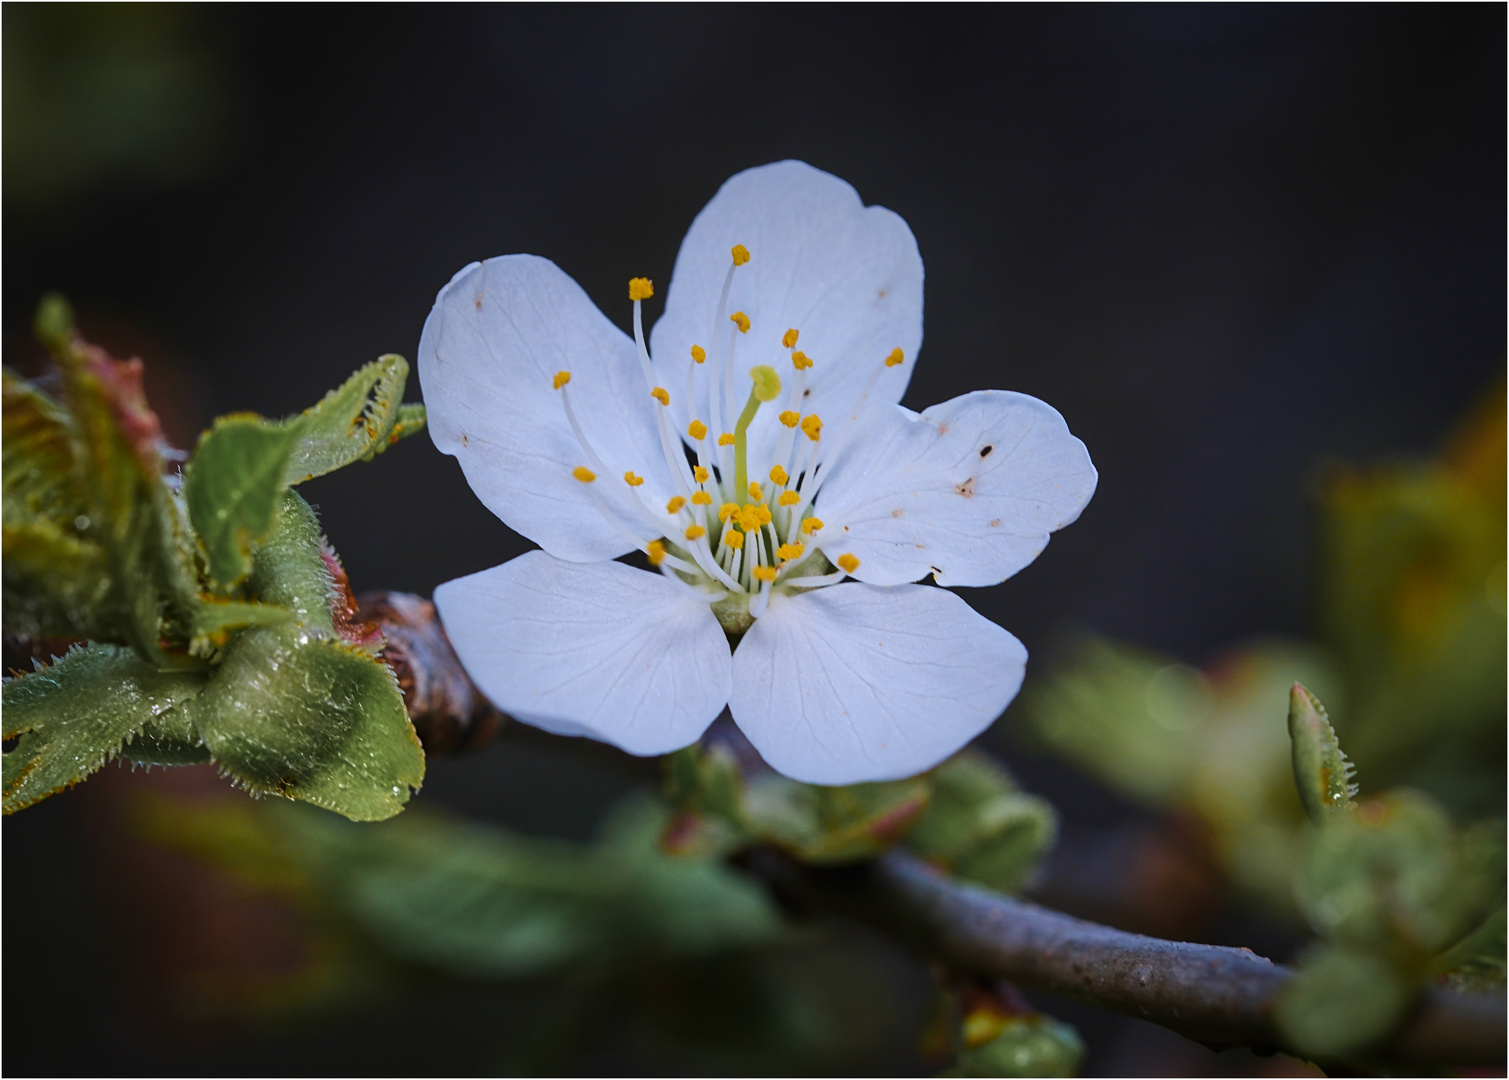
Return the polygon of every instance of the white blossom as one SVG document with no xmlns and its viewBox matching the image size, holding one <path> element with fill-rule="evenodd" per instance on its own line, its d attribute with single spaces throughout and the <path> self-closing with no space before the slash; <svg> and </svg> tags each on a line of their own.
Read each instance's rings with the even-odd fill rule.
<svg viewBox="0 0 1509 1080">
<path fill-rule="evenodd" d="M 457 653 L 478 687 L 511 716 L 556 733 L 594 737 L 636 754 L 662 754 L 694 742 L 724 707 L 773 768 L 804 782 L 838 784 L 905 777 L 936 765 L 990 725 L 1019 691 L 1027 655 L 1021 643 L 942 587 L 998 584 L 1027 565 L 1087 504 L 1098 479 L 1084 447 L 1053 408 L 1022 393 L 977 390 L 917 414 L 899 405 L 922 341 L 923 268 L 912 233 L 897 214 L 864 205 L 849 184 L 799 162 L 780 162 L 733 176 L 695 220 L 679 252 L 664 311 L 646 345 L 640 304 L 654 289 L 645 278 L 630 282 L 635 337 L 621 333 L 555 264 L 535 256 L 511 255 L 468 265 L 441 291 L 422 332 L 418 364 L 435 445 L 459 459 L 470 486 L 495 515 L 544 549 L 440 586 L 434 597 Z M 614 561 L 639 550 L 658 573 Z"/>
</svg>

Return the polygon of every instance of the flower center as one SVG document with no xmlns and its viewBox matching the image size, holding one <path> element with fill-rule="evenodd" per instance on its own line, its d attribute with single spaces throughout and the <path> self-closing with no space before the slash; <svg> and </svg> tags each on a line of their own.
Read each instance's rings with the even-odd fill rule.
<svg viewBox="0 0 1509 1080">
<path fill-rule="evenodd" d="M 655 399 L 658 431 L 664 458 L 680 491 L 663 507 L 649 505 L 640 493 L 645 480 L 631 469 L 623 475 L 637 512 L 663 538 L 644 543 L 627 529 L 598 493 L 595 485 L 609 473 L 578 421 L 570 400 L 570 372 L 559 371 L 552 381 L 585 459 L 571 474 L 591 491 L 596 506 L 665 574 L 706 592 L 725 629 L 740 632 L 765 611 L 773 589 L 809 588 L 835 583 L 860 566 L 853 554 L 839 555 L 837 572 L 820 556 L 813 538 L 826 527 L 815 515 L 815 503 L 835 447 L 823 439 L 823 421 L 814 413 L 800 413 L 812 360 L 796 348 L 800 330 L 788 328 L 779 341 L 794 370 L 783 399 L 783 382 L 774 365 L 758 364 L 748 369 L 749 389 L 741 410 L 735 411 L 743 380 L 734 376 L 738 343 L 752 328 L 745 312 L 726 310 L 735 273 L 752 258 L 744 245 L 735 245 L 712 325 L 714 353 L 693 344 L 684 392 L 691 419 L 687 429 L 691 455 L 667 423 L 671 392 L 656 382 L 642 326 L 642 301 L 654 295 L 651 281 L 638 277 L 629 282 L 636 349 L 649 394 Z M 777 408 L 781 431 L 771 461 L 750 462 L 748 432 L 761 407 Z M 903 362 L 898 348 L 877 367 L 846 421 L 853 420 L 884 369 Z M 844 423 L 839 442 L 852 424 Z"/>
</svg>

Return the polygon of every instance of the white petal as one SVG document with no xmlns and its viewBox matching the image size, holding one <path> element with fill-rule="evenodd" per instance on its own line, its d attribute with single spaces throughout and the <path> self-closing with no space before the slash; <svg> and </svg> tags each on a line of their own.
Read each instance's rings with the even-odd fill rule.
<svg viewBox="0 0 1509 1080">
<path fill-rule="evenodd" d="M 663 507 L 673 490 L 658 436 L 654 411 L 632 340 L 610 323 L 570 277 L 548 260 L 516 254 L 475 263 L 459 272 L 438 296 L 421 336 L 417 363 L 432 437 L 438 449 L 459 459 L 472 490 L 506 524 L 560 558 L 583 561 L 614 558 L 634 546 L 597 507 L 588 486 L 573 478 L 573 469 L 589 464 L 567 421 L 560 393 L 552 387 L 556 372 L 569 370 L 572 405 L 592 447 L 609 468 L 590 485 L 632 534 L 646 540 L 658 535 L 634 508 L 623 474 L 630 469 L 647 480 L 638 490 L 650 507 Z"/>
<path fill-rule="evenodd" d="M 637 755 L 665 754 L 694 742 L 724 707 L 730 691 L 731 659 L 726 639 L 708 604 L 663 576 L 613 562 L 586 565 L 566 562 L 538 550 L 486 571 L 443 584 L 433 593 L 444 627 L 470 677 L 489 699 L 513 717 L 557 734 L 590 736 Z"/>
<path fill-rule="evenodd" d="M 913 585 L 884 589 L 856 582 L 776 598 L 743 638 L 734 654 L 731 708 L 735 721 L 768 763 L 783 774 L 804 782 L 834 785 L 908 777 L 938 764 L 988 727 L 1015 697 L 1024 676 L 1026 650 L 1016 638 L 973 611 L 962 599 L 942 589 Z"/>
<path fill-rule="evenodd" d="M 738 337 L 734 383 L 737 413 L 749 395 L 748 368 L 759 363 L 773 365 L 785 382 L 796 374 L 780 341 L 788 327 L 801 332 L 797 347 L 815 361 L 807 376 L 808 395 L 800 410 L 829 418 L 851 408 L 868 380 L 894 348 L 902 348 L 906 362 L 883 372 L 871 398 L 896 403 L 905 391 L 922 339 L 923 268 L 914 237 L 903 219 L 882 207 L 865 207 L 854 189 L 842 180 L 798 161 L 785 161 L 748 170 L 732 177 L 695 219 L 679 251 L 664 310 L 651 335 L 655 363 L 666 367 L 675 409 L 684 407 L 673 388 L 683 386 L 691 345 L 701 344 L 712 358 L 718 355 L 733 324 L 725 320 L 714 328 L 719 295 L 731 261 L 731 247 L 743 243 L 753 257 L 736 273 L 727 311 L 742 311 L 750 317 L 752 330 Z M 763 407 L 751 429 L 751 462 L 765 467 L 780 429 L 775 415 L 786 407 L 784 394 L 778 407 Z"/>
<path fill-rule="evenodd" d="M 1097 474 L 1081 441 L 1070 434 L 1061 414 L 1035 397 L 1004 391 L 977 391 L 929 408 L 919 416 L 895 407 L 877 407 L 864 413 L 817 497 L 817 513 L 826 525 L 815 541 L 832 561 L 847 551 L 861 560 L 855 577 L 881 586 L 916 581 L 932 572 L 939 585 L 980 586 L 998 583 L 1028 565 L 1045 547 L 1050 533 L 1076 520 L 1096 488 Z"/>
</svg>

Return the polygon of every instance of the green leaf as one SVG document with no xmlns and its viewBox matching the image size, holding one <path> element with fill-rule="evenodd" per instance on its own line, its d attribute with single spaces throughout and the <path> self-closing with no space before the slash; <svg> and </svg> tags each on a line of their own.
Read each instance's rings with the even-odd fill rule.
<svg viewBox="0 0 1509 1080">
<path fill-rule="evenodd" d="M 392 443 L 415 434 L 424 429 L 427 423 L 426 407 L 421 403 L 406 403 L 399 407 L 394 425 L 388 436 L 388 443 Z"/>
<path fill-rule="evenodd" d="M 106 639 L 118 636 L 118 624 L 110 604 L 111 578 L 107 556 L 99 546 L 82 539 L 44 519 L 18 523 L 6 522 L 0 532 L 0 571 L 3 575 L 3 618 L 7 631 L 45 636 Z"/>
<path fill-rule="evenodd" d="M 775 940 L 784 930 L 766 892 L 749 877 L 730 871 L 718 857 L 667 857 L 660 843 L 671 817 L 667 807 L 651 798 L 628 799 L 613 810 L 603 827 L 601 847 L 627 870 L 629 881 L 624 898 L 628 915 L 659 948 L 681 955 L 700 956 Z"/>
<path fill-rule="evenodd" d="M 231 631 L 254 625 L 261 626 L 276 625 L 293 620 L 295 614 L 287 608 L 276 605 L 253 602 L 231 601 L 207 596 L 200 608 L 195 612 L 191 628 L 193 634 L 190 651 L 198 655 L 205 655 L 225 645 Z"/>
<path fill-rule="evenodd" d="M 1366 951 L 1327 946 L 1308 957 L 1280 993 L 1275 1006 L 1275 1020 L 1291 1045 L 1311 1058 L 1335 1060 L 1352 1057 L 1389 1034 L 1413 998 L 1413 986 L 1386 961 Z"/>
<path fill-rule="evenodd" d="M 145 401 L 140 360 L 118 361 L 78 338 L 58 303 L 50 299 L 38 316 L 39 331 L 53 352 L 63 381 L 72 464 L 71 491 L 56 505 L 78 511 L 71 520 L 53 521 L 50 536 L 38 516 L 14 526 L 32 529 L 23 541 L 13 536 L 13 545 L 32 555 L 46 542 L 61 552 L 56 534 L 71 535 L 101 551 L 104 567 L 91 566 L 88 581 L 68 583 L 61 574 L 46 574 L 36 559 L 29 560 L 29 576 L 14 579 L 17 593 L 25 589 L 36 595 L 31 611 L 49 618 L 77 614 L 80 625 L 49 627 L 49 631 L 131 645 L 143 658 L 163 666 L 182 661 L 163 649 L 163 638 L 176 639 L 197 603 L 198 588 L 189 533 L 164 477 L 160 423 Z M 33 441 L 17 462 L 24 468 L 32 456 L 39 455 L 36 471 L 50 476 L 61 459 L 55 424 L 46 448 Z M 73 611 L 80 595 L 97 598 L 87 615 Z M 33 393 L 31 406 L 36 412 L 42 399 Z"/>
<path fill-rule="evenodd" d="M 291 610 L 300 624 L 333 632 L 332 606 L 335 596 L 331 570 L 322 552 L 322 539 L 317 518 L 312 508 L 295 492 L 285 489 L 274 530 L 255 554 L 251 573 L 245 584 L 246 591 L 263 603 Z"/>
<path fill-rule="evenodd" d="M 1506 953 L 1509 949 L 1509 935 L 1506 931 L 1506 908 L 1501 904 L 1471 933 L 1438 958 L 1433 967 L 1433 974 L 1446 977 L 1449 984 L 1463 990 L 1480 992 L 1504 989 L 1506 980 Z"/>
<path fill-rule="evenodd" d="M 846 863 L 876 857 L 900 840 L 927 806 L 932 791 L 926 775 L 903 780 L 836 787 L 807 786 L 772 773 L 750 780 L 744 803 L 744 817 L 754 835 L 779 845 L 803 861 L 819 865 Z"/>
<path fill-rule="evenodd" d="M 611 816 L 604 840 L 592 846 L 536 839 L 418 809 L 379 826 L 353 824 L 299 807 L 246 803 L 234 806 L 153 810 L 148 826 L 158 838 L 216 860 L 255 884 L 300 893 L 358 923 L 367 938 L 392 957 L 470 977 L 501 978 L 534 977 L 572 965 L 636 964 L 656 952 L 696 956 L 763 943 L 785 931 L 770 901 L 755 883 L 714 861 L 669 859 L 659 852 L 657 838 L 668 816 L 665 808 L 635 800 Z"/>
<path fill-rule="evenodd" d="M 1355 809 L 1352 798 L 1358 786 L 1352 782 L 1354 767 L 1343 752 L 1324 708 L 1316 697 L 1301 684 L 1295 683 L 1291 689 L 1288 719 L 1295 783 L 1306 812 L 1315 824 L 1323 824 L 1335 815 Z"/>
<path fill-rule="evenodd" d="M 1443 811 L 1422 794 L 1398 790 L 1383 797 L 1360 801 L 1357 812 L 1340 816 L 1310 835 L 1302 864 L 1298 892 L 1309 921 L 1325 937 L 1339 943 L 1398 954 L 1403 962 L 1418 963 L 1461 938 L 1502 897 L 1485 894 L 1484 874 L 1468 872 L 1474 863 Z"/>
<path fill-rule="evenodd" d="M 74 442 L 71 419 L 61 405 L 42 391 L 6 369 L 3 374 L 3 418 L 0 422 L 0 439 L 3 443 L 3 490 L 5 524 L 16 525 L 42 519 L 59 524 L 71 524 L 84 509 L 83 495 L 76 484 Z"/>
<path fill-rule="evenodd" d="M 958 1067 L 947 1075 L 969 1077 L 1075 1077 L 1086 1054 L 1085 1044 L 1073 1027 L 1050 1017 L 1034 1013 L 1007 1018 L 994 1038 L 964 1055 Z"/>
<path fill-rule="evenodd" d="M 252 415 L 235 415 L 218 419 L 212 429 L 203 435 L 184 473 L 183 493 L 191 521 L 206 553 L 210 579 L 224 589 L 239 583 L 250 571 L 252 551 L 272 532 L 286 486 L 285 471 L 300 436 L 299 426 L 272 424 Z"/>
<path fill-rule="evenodd" d="M 75 650 L 52 666 L 6 682 L 3 689 L 4 738 L 20 737 L 15 747 L 3 757 L 3 812 L 10 814 L 84 779 L 120 751 L 123 745 L 152 720 L 186 708 L 203 689 L 206 677 L 199 673 L 158 671 L 127 649 L 105 644 Z"/>
<path fill-rule="evenodd" d="M 1013 892 L 1025 885 L 1057 837 L 1057 815 L 1046 800 L 1018 791 L 1006 772 L 978 751 L 966 750 L 938 767 L 932 774 L 933 798 L 906 839 L 907 847 L 922 857 L 951 871 L 954 875 L 1003 892 Z"/>
<path fill-rule="evenodd" d="M 249 789 L 306 801 L 359 821 L 381 820 L 398 813 L 424 777 L 424 754 L 406 713 L 392 668 L 332 637 L 319 637 L 307 626 L 282 625 L 244 629 L 225 647 L 213 680 L 191 707 L 190 718 L 222 767 Z"/>
<path fill-rule="evenodd" d="M 54 292 L 46 294 L 40 302 L 34 318 L 34 331 L 39 341 L 53 353 L 61 352 L 69 346 L 74 334 L 74 318 L 71 306 L 63 295 Z"/>
<path fill-rule="evenodd" d="M 287 423 L 299 431 L 299 440 L 285 467 L 284 482 L 292 486 L 325 474 L 359 460 L 368 460 L 391 443 L 423 427 L 423 406 L 402 406 L 402 397 L 409 370 L 405 358 L 390 353 L 356 371 L 342 386 L 330 392 L 317 404 Z"/>
<path fill-rule="evenodd" d="M 132 763 L 150 766 L 181 766 L 208 763 L 212 761 L 212 754 L 190 718 L 186 709 L 175 709 L 159 715 L 148 721 L 120 751 L 118 756 Z"/>
</svg>

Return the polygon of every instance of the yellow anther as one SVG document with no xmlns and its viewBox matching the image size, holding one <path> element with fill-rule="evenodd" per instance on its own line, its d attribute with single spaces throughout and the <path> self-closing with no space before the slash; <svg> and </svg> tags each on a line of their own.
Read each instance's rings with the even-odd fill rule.
<svg viewBox="0 0 1509 1080">
<path fill-rule="evenodd" d="M 736 324 L 741 333 L 748 333 L 751 324 L 747 315 L 742 312 L 735 312 L 730 316 L 730 320 Z"/>
<path fill-rule="evenodd" d="M 651 298 L 653 294 L 653 285 L 649 278 L 633 278 L 629 283 L 629 300 L 634 301 L 640 301 Z"/>
<path fill-rule="evenodd" d="M 720 505 L 718 513 L 719 519 L 726 523 L 733 517 L 739 514 L 740 508 L 737 504 L 730 502 L 726 502 Z"/>
<path fill-rule="evenodd" d="M 837 562 L 839 567 L 847 573 L 851 574 L 860 566 L 860 560 L 851 553 L 845 553 L 838 558 Z"/>
<path fill-rule="evenodd" d="M 736 529 L 731 528 L 724 531 L 722 541 L 727 547 L 736 550 L 741 549 L 744 545 L 744 534 Z"/>
<path fill-rule="evenodd" d="M 705 491 L 695 491 L 691 497 L 691 502 L 695 505 L 710 505 L 712 501 L 712 496 Z"/>
<path fill-rule="evenodd" d="M 801 420 L 800 426 L 809 439 L 815 442 L 819 440 L 822 427 L 822 420 L 815 414 L 809 414 Z"/>
<path fill-rule="evenodd" d="M 779 465 L 775 465 L 769 472 L 769 479 L 775 484 L 779 486 L 784 486 L 789 481 L 789 476 L 783 467 Z"/>
<path fill-rule="evenodd" d="M 759 483 L 753 481 L 748 484 L 748 494 L 750 499 L 757 502 L 763 500 L 763 495 L 761 487 Z"/>
<path fill-rule="evenodd" d="M 571 372 L 563 370 L 557 372 L 553 379 L 553 389 L 559 390 L 571 380 Z"/>
<path fill-rule="evenodd" d="M 702 525 L 693 524 L 686 529 L 684 534 L 686 539 L 690 541 L 694 541 L 702 537 L 706 534 L 706 530 Z"/>
<path fill-rule="evenodd" d="M 824 523 L 819 519 L 815 517 L 810 517 L 803 521 L 801 525 L 801 529 L 804 534 L 810 536 L 824 527 Z"/>
<path fill-rule="evenodd" d="M 735 436 L 731 433 L 726 432 L 719 435 L 717 442 L 718 446 L 727 446 L 734 445 L 736 441 Z"/>
<path fill-rule="evenodd" d="M 801 557 L 804 551 L 804 545 L 801 543 L 790 543 L 780 545 L 777 549 L 776 553 L 777 557 L 783 561 L 790 561 Z"/>
<path fill-rule="evenodd" d="M 800 419 L 800 415 L 797 411 L 788 410 L 780 412 L 779 417 L 780 422 L 789 428 L 795 428 Z"/>
<path fill-rule="evenodd" d="M 636 474 L 632 470 L 626 472 L 624 475 L 625 482 L 632 487 L 638 487 L 644 483 L 644 479 Z"/>
<path fill-rule="evenodd" d="M 781 381 L 779 376 L 772 367 L 765 365 L 758 365 L 750 369 L 750 375 L 753 381 L 753 394 L 762 403 L 771 401 L 780 395 L 781 387 Z"/>
<path fill-rule="evenodd" d="M 777 570 L 773 567 L 765 566 L 756 566 L 751 571 L 753 577 L 762 582 L 774 582 L 778 574 Z"/>
<path fill-rule="evenodd" d="M 698 483 L 704 483 L 708 481 L 710 477 L 710 471 L 702 465 L 693 466 L 694 477 Z"/>
<path fill-rule="evenodd" d="M 595 473 L 583 466 L 574 467 L 572 475 L 575 479 L 583 483 L 588 483 L 593 482 L 596 478 Z"/>
<path fill-rule="evenodd" d="M 696 441 L 700 441 L 706 437 L 708 429 L 702 421 L 693 419 L 688 427 L 688 433 L 691 438 Z"/>
<path fill-rule="evenodd" d="M 760 525 L 768 524 L 772 521 L 772 516 L 768 506 L 762 503 L 758 503 L 752 505 L 757 521 Z"/>
<path fill-rule="evenodd" d="M 683 508 L 686 503 L 686 498 L 682 496 L 678 495 L 671 498 L 666 505 L 666 512 L 672 514 L 676 514 Z"/>
<path fill-rule="evenodd" d="M 794 347 L 798 340 L 799 332 L 796 328 L 791 328 L 786 331 L 782 338 L 782 346 L 789 349 Z"/>
<path fill-rule="evenodd" d="M 696 363 L 701 364 L 706 361 L 706 352 L 701 346 L 693 344 L 690 351 L 692 357 Z"/>
<path fill-rule="evenodd" d="M 741 266 L 749 262 L 751 257 L 750 253 L 744 245 L 737 244 L 732 247 L 731 251 L 733 262 L 735 266 Z"/>
<path fill-rule="evenodd" d="M 778 499 L 778 505 L 783 506 L 789 506 L 797 504 L 800 500 L 800 495 L 793 491 L 786 491 L 781 494 Z"/>
<path fill-rule="evenodd" d="M 740 508 L 738 514 L 738 525 L 745 532 L 753 532 L 761 526 L 756 506 L 747 505 Z"/>
<path fill-rule="evenodd" d="M 902 349 L 898 347 L 892 350 L 885 360 L 886 367 L 893 367 L 901 365 L 904 361 L 904 354 Z"/>
<path fill-rule="evenodd" d="M 799 350 L 793 352 L 792 357 L 793 364 L 798 370 L 809 369 L 813 366 L 813 361 L 803 352 Z"/>
<path fill-rule="evenodd" d="M 652 540 L 647 546 L 647 557 L 652 566 L 659 566 L 666 556 L 666 551 L 663 542 L 659 540 Z"/>
<path fill-rule="evenodd" d="M 668 406 L 670 398 L 667 389 L 660 387 L 656 387 L 651 390 L 651 396 L 657 400 L 663 406 Z"/>
</svg>

